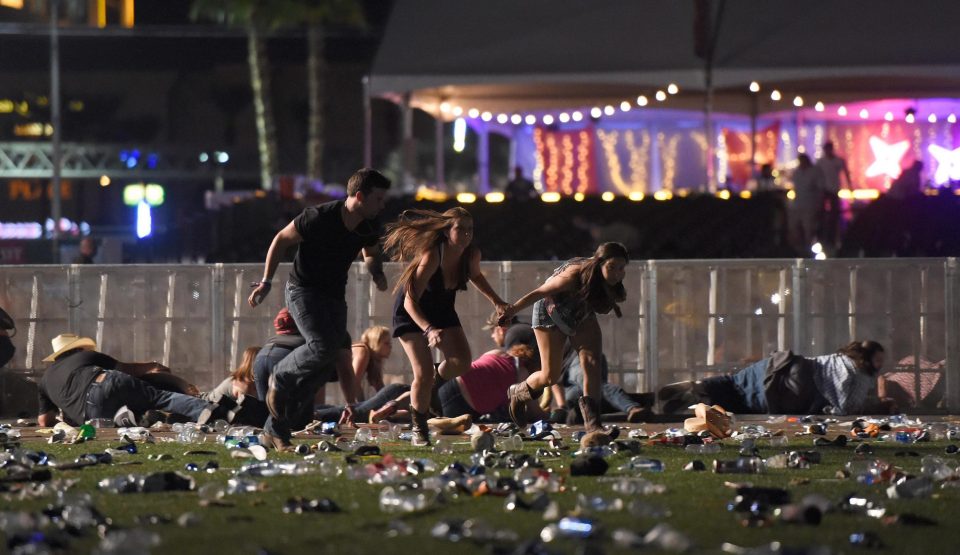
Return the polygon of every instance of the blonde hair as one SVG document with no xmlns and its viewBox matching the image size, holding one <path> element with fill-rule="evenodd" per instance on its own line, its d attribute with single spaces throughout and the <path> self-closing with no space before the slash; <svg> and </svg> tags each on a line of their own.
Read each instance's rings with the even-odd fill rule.
<svg viewBox="0 0 960 555">
<path fill-rule="evenodd" d="M 391 330 L 385 326 L 375 325 L 366 329 L 361 335 L 360 342 L 373 352 L 376 352 L 380 343 L 385 335 L 389 336 Z"/>
<path fill-rule="evenodd" d="M 252 346 L 245 349 L 240 365 L 230 374 L 232 379 L 248 383 L 252 383 L 254 381 L 253 370 L 254 361 L 261 348 L 258 346 Z"/>
<path fill-rule="evenodd" d="M 444 231 L 453 227 L 458 220 L 473 219 L 472 215 L 465 209 L 458 206 L 441 213 L 432 210 L 410 209 L 403 212 L 397 222 L 388 225 L 384 247 L 385 251 L 391 253 L 394 261 L 410 261 L 397 281 L 394 291 L 409 290 L 411 282 L 422 255 L 445 240 Z M 468 262 L 474 246 L 470 245 L 462 255 L 461 275 L 457 279 L 457 289 L 466 289 L 466 283 L 469 277 Z"/>
</svg>

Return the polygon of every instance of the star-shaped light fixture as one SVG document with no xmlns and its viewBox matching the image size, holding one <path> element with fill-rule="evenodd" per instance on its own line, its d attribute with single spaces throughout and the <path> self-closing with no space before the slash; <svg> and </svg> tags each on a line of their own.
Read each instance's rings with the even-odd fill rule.
<svg viewBox="0 0 960 555">
<path fill-rule="evenodd" d="M 935 184 L 942 185 L 950 181 L 960 181 L 960 148 L 950 150 L 937 145 L 929 145 L 928 152 L 937 160 L 937 168 L 934 177 Z"/>
<path fill-rule="evenodd" d="M 900 165 L 900 161 L 909 148 L 910 143 L 906 140 L 890 144 L 875 136 L 871 136 L 869 140 L 869 144 L 876 160 L 867 168 L 865 174 L 867 178 L 883 175 L 895 178 L 899 176 L 902 170 Z"/>
</svg>

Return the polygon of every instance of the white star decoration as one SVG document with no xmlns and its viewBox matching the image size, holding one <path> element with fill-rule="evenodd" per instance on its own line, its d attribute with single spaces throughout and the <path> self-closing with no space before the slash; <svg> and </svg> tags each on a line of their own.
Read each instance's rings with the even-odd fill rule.
<svg viewBox="0 0 960 555">
<path fill-rule="evenodd" d="M 875 161 L 868 167 L 865 174 L 867 178 L 884 175 L 894 178 L 899 176 L 902 170 L 900 165 L 900 161 L 909 148 L 910 143 L 905 140 L 893 144 L 889 144 L 877 137 L 871 136 L 869 140 L 870 147 L 875 157 Z"/>
<path fill-rule="evenodd" d="M 941 186 L 949 181 L 960 181 L 960 148 L 950 150 L 937 145 L 929 145 L 928 152 L 937 160 L 937 168 L 934 177 L 934 182 Z"/>
</svg>

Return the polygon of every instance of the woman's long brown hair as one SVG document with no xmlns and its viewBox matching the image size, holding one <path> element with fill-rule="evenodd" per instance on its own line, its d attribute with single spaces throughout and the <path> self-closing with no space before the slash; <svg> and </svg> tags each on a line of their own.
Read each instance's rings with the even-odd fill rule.
<svg viewBox="0 0 960 555">
<path fill-rule="evenodd" d="M 622 315 L 618 304 L 626 299 L 626 292 L 622 282 L 611 286 L 605 280 L 602 273 L 602 266 L 608 260 L 614 258 L 622 258 L 628 262 L 629 256 L 627 249 L 623 244 L 615 242 L 608 242 L 600 245 L 593 256 L 582 264 L 579 269 L 580 287 L 573 295 L 585 301 L 592 310 L 598 313 L 605 314 L 613 310 L 619 319 Z"/>
<path fill-rule="evenodd" d="M 405 210 L 397 221 L 387 225 L 384 249 L 396 261 L 410 261 L 398 280 L 394 289 L 394 293 L 404 290 L 408 291 L 417 267 L 423 254 L 446 240 L 444 230 L 451 229 L 457 220 L 474 219 L 467 210 L 458 206 L 441 213 L 431 210 L 413 209 Z M 461 274 L 457 279 L 457 289 L 466 289 L 466 283 L 469 278 L 469 259 L 475 247 L 471 244 L 462 254 Z"/>
<path fill-rule="evenodd" d="M 252 346 L 245 349 L 242 358 L 241 363 L 231 374 L 232 379 L 248 383 L 252 383 L 254 380 L 253 369 L 254 362 L 257 355 L 261 348 L 257 346 Z"/>
</svg>

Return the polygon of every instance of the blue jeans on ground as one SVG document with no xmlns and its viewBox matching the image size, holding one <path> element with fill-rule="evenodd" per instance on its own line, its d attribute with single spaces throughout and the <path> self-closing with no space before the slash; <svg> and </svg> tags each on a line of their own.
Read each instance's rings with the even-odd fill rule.
<svg viewBox="0 0 960 555">
<path fill-rule="evenodd" d="M 323 291 L 312 288 L 298 286 L 288 282 L 285 289 L 285 296 L 287 307 L 306 343 L 282 359 L 274 368 L 275 385 L 282 396 L 288 398 L 287 415 L 280 414 L 280 418 L 268 418 L 264 428 L 267 433 L 289 441 L 293 422 L 290 421 L 306 403 L 311 407 L 317 389 L 329 379 L 329 371 L 335 369 L 335 359 L 346 335 L 346 304 L 344 300 L 325 296 Z"/>
<path fill-rule="evenodd" d="M 410 389 L 409 385 L 393 383 L 395 384 L 388 384 L 369 399 L 359 403 L 354 408 L 354 416 L 356 421 L 361 422 L 366 422 L 371 411 L 381 408 L 388 402 L 395 399 Z M 327 407 L 317 409 L 313 415 L 314 419 L 324 422 L 338 421 L 345 407 L 343 406 L 325 406 Z"/>
<path fill-rule="evenodd" d="M 626 412 L 635 407 L 640 407 L 639 403 L 635 401 L 618 385 L 605 382 L 608 372 L 606 357 L 601 357 L 602 378 L 604 382 L 601 387 L 603 400 L 618 412 Z M 578 356 L 572 356 L 569 364 L 566 369 L 567 374 L 564 389 L 565 402 L 569 406 L 577 406 L 579 398 L 583 396 L 584 373 Z"/>
<path fill-rule="evenodd" d="M 769 359 L 763 359 L 731 375 L 715 376 L 702 380 L 702 384 L 712 403 L 717 404 L 732 412 L 744 414 L 763 414 L 769 412 L 765 396 L 764 380 Z"/>
<path fill-rule="evenodd" d="M 156 389 L 145 382 L 122 372 L 106 369 L 106 377 L 100 382 L 93 382 L 87 390 L 85 414 L 85 419 L 102 418 L 113 418 L 118 409 L 125 405 L 140 418 L 147 410 L 155 409 L 182 415 L 195 422 L 200 416 L 202 411 L 213 404 L 193 396 Z"/>
</svg>

